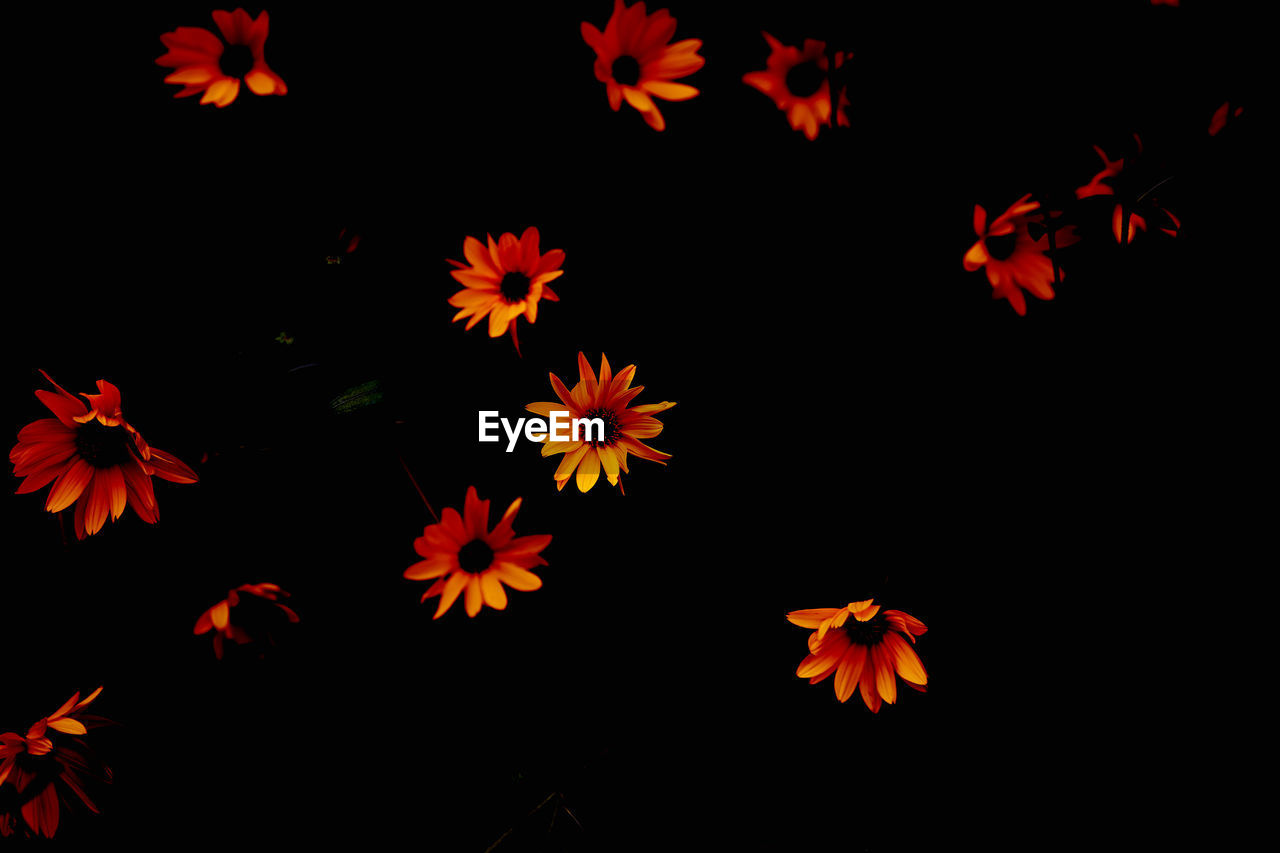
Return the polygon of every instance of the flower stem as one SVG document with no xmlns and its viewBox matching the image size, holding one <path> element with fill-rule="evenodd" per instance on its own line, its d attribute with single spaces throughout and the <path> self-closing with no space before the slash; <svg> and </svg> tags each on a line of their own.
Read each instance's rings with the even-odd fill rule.
<svg viewBox="0 0 1280 853">
<path fill-rule="evenodd" d="M 432 507 L 409 468 L 402 457 L 398 453 L 397 457 L 407 476 L 420 497 L 429 513 L 436 523 L 440 523 L 440 518 Z"/>
</svg>

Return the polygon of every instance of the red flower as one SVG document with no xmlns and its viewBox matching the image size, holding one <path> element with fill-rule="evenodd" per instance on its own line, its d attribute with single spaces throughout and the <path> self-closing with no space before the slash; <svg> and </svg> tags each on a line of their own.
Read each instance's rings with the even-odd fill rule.
<svg viewBox="0 0 1280 853">
<path fill-rule="evenodd" d="M 1030 232 L 1030 224 L 1043 220 L 1043 216 L 1031 217 L 1032 213 L 1040 208 L 1039 202 L 1031 201 L 1028 193 L 988 225 L 984 207 L 975 204 L 973 226 L 979 240 L 964 254 L 963 263 L 965 270 L 972 271 L 985 267 L 988 279 L 993 289 L 992 298 L 1006 298 L 1020 316 L 1026 314 L 1026 302 L 1022 291 L 1026 290 L 1042 300 L 1053 300 L 1054 270 L 1048 254 L 1049 238 L 1047 232 L 1036 239 Z M 1077 241 L 1072 227 L 1060 229 L 1055 236 L 1056 246 L 1061 247 Z"/>
<path fill-rule="evenodd" d="M 786 115 L 792 129 L 803 131 L 808 140 L 816 139 L 820 126 L 830 127 L 832 109 L 828 74 L 829 66 L 825 42 L 805 39 L 803 49 L 784 45 L 768 33 L 762 32 L 771 49 L 765 71 L 751 72 L 743 75 L 743 82 L 769 96 Z M 844 108 L 851 106 L 843 85 L 839 93 L 836 120 L 838 126 L 849 127 L 850 123 Z M 852 53 L 836 52 L 835 65 L 838 70 L 851 57 Z"/>
<path fill-rule="evenodd" d="M 236 100 L 242 80 L 256 95 L 287 94 L 287 87 L 283 80 L 267 66 L 264 56 L 264 45 L 268 35 L 269 19 L 265 10 L 254 20 L 240 7 L 233 12 L 218 10 L 211 14 L 229 48 L 207 29 L 196 27 L 181 27 L 160 37 L 168 52 L 155 60 L 159 66 L 177 69 L 164 78 L 164 82 L 184 85 L 174 97 L 185 97 L 204 92 L 200 104 L 213 103 L 221 109 Z"/>
<path fill-rule="evenodd" d="M 262 638 L 274 646 L 274 631 L 269 619 L 272 614 L 283 614 L 289 623 L 299 623 L 299 616 L 289 607 L 278 600 L 289 597 L 289 593 L 274 583 L 244 584 L 229 591 L 227 598 L 217 603 L 200 615 L 192 632 L 197 635 L 214 630 L 213 643 L 217 659 L 223 658 L 225 640 L 231 640 L 240 645 L 246 645 Z M 273 606 L 264 610 L 250 607 L 247 613 L 244 608 L 235 611 L 233 620 L 233 609 L 246 602 L 267 602 Z"/>
<path fill-rule="evenodd" d="M 1113 184 L 1118 183 L 1125 170 L 1126 160 L 1122 158 L 1112 161 L 1100 146 L 1094 145 L 1094 149 L 1103 161 L 1103 167 L 1087 184 L 1075 189 L 1077 199 L 1106 195 L 1134 195 L 1128 191 L 1118 192 Z M 1134 201 L 1123 200 L 1115 205 L 1112 216 L 1112 233 L 1118 244 L 1132 243 L 1137 230 L 1147 231 L 1147 218 L 1133 209 L 1149 195 L 1149 191 L 1141 193 Z M 1166 216 L 1172 226 L 1159 228 L 1162 232 L 1176 237 L 1180 226 L 1180 220 L 1169 210 L 1151 203 L 1147 207 L 1147 213 L 1158 212 Z M 1136 132 L 1133 136 L 1137 146 L 1137 154 L 1142 155 L 1144 143 Z M 1129 222 L 1126 230 L 1123 224 L 1126 208 L 1128 209 Z M 1128 231 L 1122 240 L 1122 230 Z"/>
</svg>

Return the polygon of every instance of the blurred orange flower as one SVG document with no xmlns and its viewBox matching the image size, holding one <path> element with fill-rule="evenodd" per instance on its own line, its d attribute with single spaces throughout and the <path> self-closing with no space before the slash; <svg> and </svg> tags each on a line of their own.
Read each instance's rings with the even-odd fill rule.
<svg viewBox="0 0 1280 853">
<path fill-rule="evenodd" d="M 845 608 L 825 608 L 791 611 L 786 618 L 798 626 L 816 629 L 808 641 L 809 653 L 797 669 L 797 674 L 815 684 L 834 674 L 836 695 L 840 702 L 846 702 L 859 687 L 864 701 L 871 712 L 878 712 L 882 701 L 895 704 L 897 696 L 895 673 L 914 689 L 924 692 L 927 681 L 927 674 L 918 656 L 906 640 L 912 643 L 928 629 L 923 623 L 902 611 L 882 609 L 870 600 L 849 603 Z"/>
<path fill-rule="evenodd" d="M 25 478 L 16 493 L 28 493 L 54 482 L 46 501 L 46 510 L 57 513 L 75 503 L 74 522 L 78 539 L 99 532 L 109 515 L 113 521 L 121 516 L 127 503 L 146 523 L 155 524 L 159 516 L 150 476 L 181 483 L 198 482 L 195 472 L 175 457 L 148 445 L 122 415 L 120 390 L 110 382 L 97 380 L 99 394 L 83 394 L 88 406 L 40 371 L 58 392 L 36 390 L 37 397 L 57 417 L 36 420 L 18 432 L 18 442 L 8 454 L 16 476 Z"/>
<path fill-rule="evenodd" d="M 762 32 L 772 52 L 766 62 L 766 71 L 749 72 L 743 76 L 743 82 L 769 96 L 786 115 L 792 129 L 802 130 L 808 140 L 816 139 L 820 126 L 831 126 L 832 105 L 828 75 L 829 62 L 825 42 L 806 38 L 802 49 L 784 45 L 768 33 Z M 850 104 L 847 95 L 847 87 L 842 86 L 839 91 L 836 121 L 838 126 L 849 127 L 850 123 L 845 110 Z M 852 57 L 852 53 L 836 52 L 835 65 L 837 69 Z"/>
<path fill-rule="evenodd" d="M 487 235 L 487 247 L 476 238 L 468 236 L 464 241 L 464 256 L 468 263 L 447 259 L 455 268 L 450 274 L 465 287 L 448 299 L 450 304 L 461 309 L 452 320 L 471 317 L 465 328 L 469 331 L 487 315 L 489 337 L 499 337 L 509 328 L 518 353 L 519 350 L 516 322 L 522 313 L 530 323 L 536 322 L 539 299 L 560 300 L 548 283 L 563 274 L 564 251 L 556 248 L 540 255 L 538 229 L 529 226 L 518 240 L 513 233 L 503 233 L 498 241 Z"/>
<path fill-rule="evenodd" d="M 434 619 L 440 618 L 465 590 L 465 609 L 468 617 L 475 617 L 484 605 L 500 610 L 506 608 L 508 600 L 504 585 L 523 592 L 541 588 L 542 580 L 528 569 L 548 564 L 539 554 L 551 543 L 551 535 L 514 536 L 512 525 L 522 502 L 520 497 L 513 501 L 491 532 L 488 528 L 490 500 L 479 500 L 476 488 L 468 487 L 462 516 L 452 507 L 445 508 L 440 522 L 425 527 L 423 536 L 414 540 L 415 551 L 424 558 L 404 571 L 404 577 L 411 580 L 434 580 L 421 600 L 440 595 Z"/>
<path fill-rule="evenodd" d="M 641 2 L 627 8 L 621 0 L 615 0 L 614 9 L 603 33 L 589 22 L 581 22 L 581 32 L 584 39 L 597 55 L 593 70 L 598 80 L 605 84 L 609 103 L 614 112 L 619 110 L 623 100 L 639 111 L 649 125 L 659 132 L 665 128 L 665 121 L 654 101 L 654 97 L 672 101 L 689 100 L 700 93 L 692 86 L 671 81 L 693 73 L 704 65 L 705 59 L 696 53 L 703 43 L 698 39 L 687 39 L 668 45 L 676 30 L 676 21 L 665 8 L 646 16 L 645 4 Z"/>
<path fill-rule="evenodd" d="M 1122 158 L 1112 161 L 1100 146 L 1094 145 L 1094 149 L 1103 162 L 1103 167 L 1087 184 L 1075 189 L 1076 198 L 1081 199 L 1106 195 L 1117 195 L 1118 191 L 1113 184 L 1118 182 L 1125 170 L 1126 160 Z M 1132 242 L 1138 230 L 1147 231 L 1147 219 L 1133 208 L 1149 193 L 1143 193 L 1131 202 L 1123 199 L 1115 205 L 1112 215 L 1112 232 L 1116 242 L 1124 245 Z M 1176 237 L 1180 227 L 1180 220 L 1169 210 L 1151 203 L 1147 209 L 1148 214 L 1154 211 L 1164 214 L 1173 227 L 1164 226 L 1159 229 L 1164 233 Z M 1136 132 L 1133 136 L 1136 143 L 1138 156 L 1142 154 L 1144 144 Z M 1128 207 L 1129 224 L 1126 230 L 1122 223 Z M 1132 194 L 1121 190 L 1120 196 L 1128 196 Z M 1126 232 L 1122 240 L 1122 231 Z"/>
<path fill-rule="evenodd" d="M 1027 290 L 1042 300 L 1053 300 L 1054 269 L 1049 256 L 1049 235 L 1045 233 L 1036 238 L 1031 234 L 1030 225 L 1043 221 L 1043 216 L 1030 216 L 1041 207 L 1026 194 L 988 225 L 986 209 L 975 203 L 973 225 L 979 240 L 964 254 L 963 267 L 972 272 L 984 267 L 993 290 L 992 298 L 1006 298 L 1020 316 L 1026 314 L 1026 302 L 1022 290 Z M 1077 241 L 1073 227 L 1069 226 L 1055 234 L 1056 247 L 1060 248 Z M 1063 274 L 1059 268 L 1059 281 Z"/>
<path fill-rule="evenodd" d="M 289 623 L 299 623 L 299 616 L 287 605 L 280 603 L 280 599 L 289 597 L 289 593 L 274 583 L 244 584 L 229 591 L 227 598 L 217 603 L 201 614 L 194 626 L 193 633 L 198 635 L 214 630 L 213 643 L 216 657 L 222 660 L 225 640 L 230 640 L 239 645 L 246 645 L 262 638 L 274 645 L 274 632 L 270 617 L 282 613 Z M 269 603 L 270 607 L 264 609 L 250 608 L 249 613 L 241 605 L 246 602 L 258 602 Z M 235 612 L 233 621 L 233 608 L 240 608 Z"/>
<path fill-rule="evenodd" d="M 212 103 L 221 108 L 231 104 L 238 96 L 241 80 L 257 95 L 286 95 L 287 87 L 283 80 L 267 66 L 264 56 L 264 45 L 268 35 L 269 17 L 265 9 L 254 20 L 240 7 L 233 12 L 214 10 L 212 16 L 227 46 L 213 33 L 201 27 L 180 27 L 159 37 L 169 51 L 155 60 L 158 66 L 177 69 L 164 78 L 164 82 L 183 85 L 174 97 L 187 97 L 203 92 L 201 104 Z"/>
<path fill-rule="evenodd" d="M 526 405 L 526 409 L 548 419 L 552 411 L 569 411 L 571 419 L 602 419 L 605 428 L 603 440 L 574 440 L 559 442 L 543 437 L 542 456 L 566 454 L 553 476 L 560 491 L 576 472 L 576 483 L 582 493 L 594 487 L 602 468 L 610 484 L 620 485 L 620 473 L 628 473 L 627 453 L 662 464 L 672 456 L 645 445 L 640 439 L 651 438 L 661 433 L 663 424 L 651 416 L 675 406 L 674 402 L 653 403 L 627 408 L 628 403 L 642 391 L 644 386 L 629 387 L 635 372 L 635 365 L 629 365 L 614 377 L 606 357 L 602 354 L 601 370 L 598 381 L 583 352 L 578 353 L 580 380 L 570 392 L 555 374 L 550 375 L 552 387 L 561 402 L 537 402 Z"/>
</svg>

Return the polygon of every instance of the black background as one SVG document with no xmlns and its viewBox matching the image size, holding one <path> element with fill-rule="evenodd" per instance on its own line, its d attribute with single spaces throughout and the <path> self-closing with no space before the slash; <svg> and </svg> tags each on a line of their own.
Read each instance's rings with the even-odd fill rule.
<svg viewBox="0 0 1280 853">
<path fill-rule="evenodd" d="M 704 39 L 696 100 L 660 104 L 669 127 L 657 134 L 629 107 L 610 112 L 578 23 L 606 24 L 609 3 L 272 6 L 266 58 L 290 86 L 287 97 L 241 96 L 224 110 L 170 97 L 157 36 L 178 26 L 214 27 L 205 5 L 27 9 L 11 105 L 5 384 L 12 432 L 47 413 L 34 397 L 41 367 L 74 393 L 109 378 L 146 439 L 199 469 L 199 485 L 159 484 L 160 524 L 126 517 L 78 544 L 33 494 L 6 498 L 11 546 L 0 625 L 0 730 L 22 730 L 72 693 L 106 685 L 94 709 L 122 724 L 91 736 L 116 772 L 99 817 L 65 814 L 60 840 L 336 842 L 381 847 L 408 840 L 452 851 L 531 849 L 907 847 L 958 840 L 1021 850 L 1044 839 L 1183 839 L 1233 824 L 1252 800 L 1233 779 L 1254 727 L 1256 576 L 1237 550 L 1264 515 L 1237 495 L 1263 459 L 1252 443 L 1270 297 L 1261 273 L 1259 27 L 1238 4 L 1187 2 L 1181 10 L 1130 3 L 673 5 L 678 38 Z M 1117 157 L 1136 131 L 1184 231 L 1176 241 L 1153 230 L 1123 249 L 1108 237 L 1110 199 L 1071 207 L 1084 239 L 1063 253 L 1059 297 L 1018 315 L 962 264 L 975 202 L 995 216 L 1024 193 L 1067 195 L 1101 168 L 1092 144 Z M 678 400 L 654 446 L 674 455 L 666 467 L 636 459 L 623 496 L 602 480 L 589 494 L 554 489 L 555 460 L 475 442 L 475 412 L 550 399 L 549 371 L 573 385 L 578 351 L 638 367 L 639 403 Z M 401 462 L 437 508 L 459 506 L 470 484 L 499 511 L 522 495 L 517 534 L 552 533 L 543 588 L 468 620 L 459 603 L 439 621 L 403 572 L 427 517 Z M 931 685 L 876 714 L 793 676 L 807 635 L 783 614 L 873 596 L 930 626 L 918 645 Z M 535 226 L 566 258 L 557 293 L 521 331 L 522 350 L 451 322 L 449 258 L 462 259 L 462 239 Z M 852 52 L 850 127 L 807 141 L 741 74 L 765 67 L 764 28 L 788 45 L 819 37 Z M 265 660 L 218 660 L 191 624 L 231 586 L 279 582 L 303 620 Z M 328 403 L 350 387 L 377 380 L 378 403 L 343 415 Z M 1246 112 L 1211 140 L 1208 118 L 1228 98 Z M 341 230 L 362 235 L 358 249 L 334 266 Z"/>
</svg>

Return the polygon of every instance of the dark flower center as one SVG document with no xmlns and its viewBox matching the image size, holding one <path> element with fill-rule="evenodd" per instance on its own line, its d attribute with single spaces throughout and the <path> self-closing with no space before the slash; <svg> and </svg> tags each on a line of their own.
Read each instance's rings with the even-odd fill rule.
<svg viewBox="0 0 1280 853">
<path fill-rule="evenodd" d="M 600 418 L 604 423 L 604 440 L 591 440 L 586 442 L 592 446 L 613 446 L 622 433 L 615 413 L 611 408 L 599 407 L 590 410 L 584 415 L 585 419 Z M 596 435 L 597 431 L 592 427 L 591 435 Z"/>
<path fill-rule="evenodd" d="M 103 469 L 125 464 L 130 458 L 129 446 L 132 442 L 130 435 L 123 427 L 109 427 L 102 425 L 97 419 L 78 427 L 76 431 L 75 444 L 78 455 L 95 468 Z"/>
<path fill-rule="evenodd" d="M 457 554 L 460 567 L 464 570 L 471 573 L 479 573 L 491 567 L 494 557 L 494 552 L 490 546 L 481 539 L 474 539 L 462 547 Z"/>
<path fill-rule="evenodd" d="M 253 68 L 254 58 L 251 49 L 245 45 L 230 45 L 225 48 L 220 59 L 220 67 L 223 74 L 231 77 L 242 78 Z"/>
<path fill-rule="evenodd" d="M 1017 240 L 1017 230 L 1009 234 L 998 236 L 988 236 L 985 240 L 988 253 L 994 260 L 1003 261 L 1009 258 L 1015 251 Z"/>
<path fill-rule="evenodd" d="M 632 56 L 623 55 L 618 57 L 612 64 L 611 75 L 615 82 L 621 85 L 635 86 L 640 76 L 640 66 L 638 61 Z"/>
<path fill-rule="evenodd" d="M 826 79 L 826 73 L 820 69 L 815 61 L 808 61 L 797 64 L 787 71 L 785 82 L 788 90 L 793 96 L 800 98 L 807 98 L 817 93 Z"/>
<path fill-rule="evenodd" d="M 888 621 L 880 612 L 867 622 L 859 622 L 851 613 L 843 626 L 851 642 L 866 646 L 873 646 L 879 644 L 888 629 Z"/>
<path fill-rule="evenodd" d="M 499 285 L 503 299 L 509 303 L 516 303 L 527 297 L 531 287 L 531 278 L 519 272 L 507 272 Z"/>
</svg>

